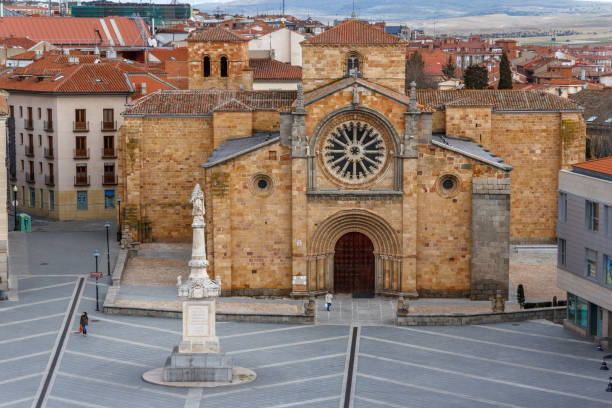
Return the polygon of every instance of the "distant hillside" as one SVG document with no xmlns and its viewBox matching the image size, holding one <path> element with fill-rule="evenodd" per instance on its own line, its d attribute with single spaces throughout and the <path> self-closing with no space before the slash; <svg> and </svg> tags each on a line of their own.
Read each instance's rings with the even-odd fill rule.
<svg viewBox="0 0 612 408">
<path fill-rule="evenodd" d="M 591 14 L 595 16 L 612 16 L 612 3 L 592 1 L 564 0 L 547 1 L 543 0 L 525 0 L 518 2 L 514 0 L 440 0 L 436 1 L 426 0 L 414 0 L 409 2 L 405 0 L 356 0 L 355 5 L 358 18 L 384 20 L 390 23 L 397 23 L 406 21 L 440 19 L 496 14 L 506 14 L 512 16 L 544 16 L 568 13 L 573 14 Z M 331 1 L 327 0 L 285 0 L 286 13 L 299 17 L 311 16 L 323 22 L 349 17 L 352 11 L 352 0 Z M 278 14 L 283 0 L 231 0 L 227 2 L 210 2 L 198 4 L 193 6 L 205 12 L 213 12 L 218 7 L 223 13 L 253 15 L 258 13 Z"/>
</svg>

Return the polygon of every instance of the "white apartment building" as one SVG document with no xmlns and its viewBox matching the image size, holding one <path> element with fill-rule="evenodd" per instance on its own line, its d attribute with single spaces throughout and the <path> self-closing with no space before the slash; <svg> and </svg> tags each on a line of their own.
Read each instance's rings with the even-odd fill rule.
<svg viewBox="0 0 612 408">
<path fill-rule="evenodd" d="M 18 210 L 61 220 L 96 218 L 110 218 L 116 216 L 117 156 L 117 131 L 123 122 L 120 115 L 134 90 L 124 72 L 105 63 L 93 63 L 81 64 L 73 59 L 70 64 L 51 63 L 43 58 L 24 68 L 0 78 L 0 88 L 9 92 L 8 101 L 9 117 L 14 119 L 14 131 L 9 124 L 9 143 L 14 145 L 13 162 L 9 167 L 11 185 L 17 185 Z"/>
</svg>

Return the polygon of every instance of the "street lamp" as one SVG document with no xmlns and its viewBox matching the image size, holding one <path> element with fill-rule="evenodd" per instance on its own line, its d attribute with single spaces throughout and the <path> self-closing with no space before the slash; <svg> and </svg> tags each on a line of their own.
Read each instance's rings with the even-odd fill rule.
<svg viewBox="0 0 612 408">
<path fill-rule="evenodd" d="M 122 232 L 121 213 L 121 207 L 120 209 L 121 202 L 121 198 L 119 197 L 117 197 L 118 206 L 119 216 L 119 227 L 117 233 L 117 240 L 118 242 L 121 241 L 122 237 Z"/>
<path fill-rule="evenodd" d="M 98 291 L 98 258 L 100 255 L 98 251 L 96 249 L 93 254 L 94 258 L 95 256 L 95 260 L 96 286 L 96 311 L 99 311 Z"/>
<path fill-rule="evenodd" d="M 107 221 L 104 225 L 106 229 L 106 233 L 107 253 L 107 273 L 109 277 L 110 275 L 110 258 L 109 239 L 109 234 L 110 222 Z"/>
<path fill-rule="evenodd" d="M 12 189 L 13 193 L 13 197 L 14 215 L 14 231 L 17 231 L 18 227 L 17 222 L 17 194 L 18 188 L 15 184 Z"/>
</svg>

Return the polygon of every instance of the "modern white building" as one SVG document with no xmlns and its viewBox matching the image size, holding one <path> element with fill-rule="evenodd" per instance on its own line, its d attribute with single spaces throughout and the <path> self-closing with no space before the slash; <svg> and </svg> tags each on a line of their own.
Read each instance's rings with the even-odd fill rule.
<svg viewBox="0 0 612 408">
<path fill-rule="evenodd" d="M 292 65 L 298 66 L 302 66 L 302 55 L 300 42 L 306 39 L 304 35 L 286 28 L 282 28 L 249 41 L 249 52 L 253 52 L 254 56 L 260 56 L 258 52 L 268 51 L 268 56 L 278 61 Z"/>
</svg>

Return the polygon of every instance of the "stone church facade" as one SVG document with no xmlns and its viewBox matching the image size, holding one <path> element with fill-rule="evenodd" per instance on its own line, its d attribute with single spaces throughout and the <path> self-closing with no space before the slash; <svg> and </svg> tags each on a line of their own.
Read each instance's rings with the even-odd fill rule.
<svg viewBox="0 0 612 408">
<path fill-rule="evenodd" d="M 349 21 L 303 42 L 303 86 L 297 91 L 253 91 L 248 86 L 220 87 L 209 66 L 210 78 L 203 75 L 205 50 L 235 48 L 223 32 L 194 33 L 189 41 L 194 91 L 161 91 L 142 98 L 125 112 L 120 151 L 120 187 L 125 198 L 125 219 L 140 239 L 186 240 L 190 238 L 188 196 L 195 183 L 201 183 L 205 194 L 208 254 L 212 275 L 221 277 L 224 295 L 304 295 L 327 291 L 429 297 L 469 297 L 481 300 L 508 288 L 509 240 L 536 242 L 553 239 L 556 208 L 556 171 L 584 158 L 584 125 L 578 105 L 547 94 L 514 91 L 413 91 L 404 95 L 405 43 L 362 22 Z M 249 74 L 236 69 L 231 76 L 239 84 Z"/>
</svg>

